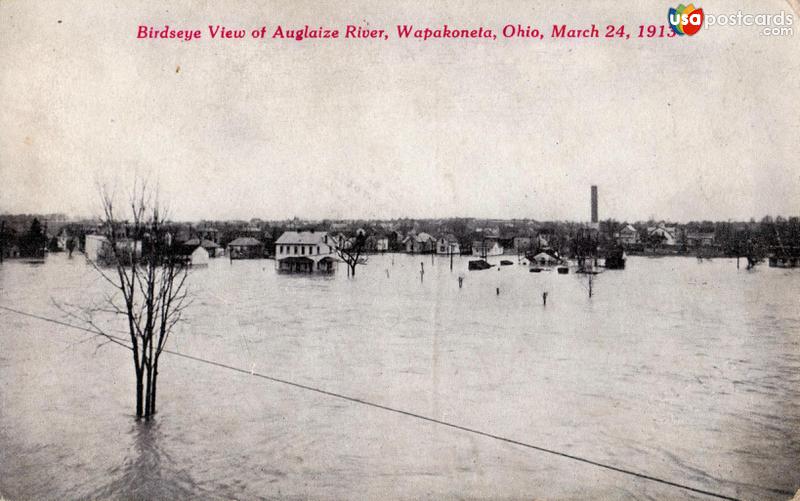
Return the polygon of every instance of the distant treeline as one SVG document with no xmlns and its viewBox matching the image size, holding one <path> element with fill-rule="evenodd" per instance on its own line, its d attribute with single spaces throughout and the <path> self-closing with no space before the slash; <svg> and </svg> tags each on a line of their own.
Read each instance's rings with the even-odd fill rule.
<svg viewBox="0 0 800 501">
<path fill-rule="evenodd" d="M 490 219 L 468 218 L 361 220 L 308 220 L 298 219 L 273 221 L 254 218 L 249 220 L 208 220 L 170 223 L 170 230 L 178 242 L 194 238 L 211 240 L 223 247 L 238 237 L 254 237 L 269 247 L 285 231 L 316 230 L 349 237 L 359 234 L 375 237 L 386 237 L 390 243 L 389 251 L 403 250 L 403 242 L 408 236 L 426 233 L 436 238 L 444 236 L 455 238 L 463 251 L 468 251 L 474 242 L 496 238 L 507 249 L 525 250 L 545 247 L 565 255 L 618 246 L 623 247 L 630 253 L 721 255 L 765 257 L 770 254 L 800 255 L 800 217 L 765 216 L 759 221 L 695 221 L 684 223 L 651 220 L 631 222 L 608 219 L 593 225 L 583 222 L 559 221 L 540 221 L 532 219 Z M 0 246 L 5 257 L 41 255 L 45 250 L 64 250 L 69 241 L 81 249 L 86 234 L 99 232 L 98 222 L 90 220 L 70 221 L 62 214 L 38 215 L 0 215 Z"/>
</svg>

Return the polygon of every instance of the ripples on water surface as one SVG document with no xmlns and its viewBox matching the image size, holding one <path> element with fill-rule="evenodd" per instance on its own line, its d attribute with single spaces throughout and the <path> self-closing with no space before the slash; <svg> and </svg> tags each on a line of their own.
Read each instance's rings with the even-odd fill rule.
<svg viewBox="0 0 800 501">
<path fill-rule="evenodd" d="M 373 256 L 351 281 L 342 267 L 334 278 L 276 275 L 273 261 L 217 261 L 192 273 L 193 306 L 171 343 L 178 351 L 600 461 L 744 499 L 789 499 L 800 483 L 800 270 L 737 270 L 733 260 L 629 258 L 628 270 L 598 275 L 590 300 L 585 276 L 532 273 L 518 265 L 476 272 L 466 272 L 467 259 L 457 259 L 451 273 L 448 259 L 419 256 Z M 381 410 L 165 355 L 159 377 L 159 415 L 153 423 L 141 426 L 131 418 L 133 379 L 128 353 L 114 345 L 95 350 L 96 341 L 79 331 L 0 311 L 0 494 L 11 499 L 178 499 L 353 499 L 487 498 L 516 499 L 707 499 L 702 496 Z M 11 261 L 0 265 L 0 305 L 61 318 L 52 301 L 83 304 L 101 296 L 105 285 L 82 260 L 56 255 L 39 267 Z M 419 282 L 419 261 L 425 262 L 424 282 Z M 546 308 L 540 303 L 543 290 L 550 292 Z M 464 289 L 458 289 L 457 276 L 465 276 Z"/>
</svg>

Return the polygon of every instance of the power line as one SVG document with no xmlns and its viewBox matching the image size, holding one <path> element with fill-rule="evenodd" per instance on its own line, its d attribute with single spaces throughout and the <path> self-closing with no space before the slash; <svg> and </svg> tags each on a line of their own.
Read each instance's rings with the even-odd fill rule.
<svg viewBox="0 0 800 501">
<path fill-rule="evenodd" d="M 742 501 L 741 499 L 675 482 L 647 474 L 608 464 L 556 450 L 528 443 L 491 433 L 403 410 L 311 386 L 255 372 L 219 362 L 198 357 L 170 350 L 165 348 L 163 352 L 179 357 L 249 375 L 274 382 L 359 404 L 406 416 L 477 435 L 525 448 L 580 462 L 619 473 L 719 499 L 731 501 Z M 113 338 L 119 341 L 128 342 L 125 338 L 108 335 L 97 330 L 84 327 L 0 305 L 1 309 L 21 315 L 95 334 Z"/>
</svg>

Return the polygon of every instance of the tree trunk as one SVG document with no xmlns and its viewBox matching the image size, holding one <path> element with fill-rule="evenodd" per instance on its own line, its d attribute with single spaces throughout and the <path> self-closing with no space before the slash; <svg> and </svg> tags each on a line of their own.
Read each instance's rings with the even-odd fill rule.
<svg viewBox="0 0 800 501">
<path fill-rule="evenodd" d="M 149 420 L 151 416 L 151 408 L 152 386 L 152 366 L 150 362 L 146 363 L 147 374 L 147 378 L 145 394 L 145 419 Z"/>
<path fill-rule="evenodd" d="M 153 372 L 151 393 L 150 414 L 153 415 L 156 413 L 156 403 L 157 387 L 158 365 L 157 359 L 153 367 Z"/>
<path fill-rule="evenodd" d="M 142 372 L 137 369 L 136 372 L 136 414 L 137 420 L 143 416 L 143 387 Z"/>
</svg>

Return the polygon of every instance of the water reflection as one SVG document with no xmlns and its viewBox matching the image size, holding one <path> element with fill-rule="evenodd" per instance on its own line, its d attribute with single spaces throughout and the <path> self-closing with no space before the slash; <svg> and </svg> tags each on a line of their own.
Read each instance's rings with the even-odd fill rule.
<svg viewBox="0 0 800 501">
<path fill-rule="evenodd" d="M 195 482 L 183 466 L 176 463 L 164 446 L 168 441 L 161 429 L 161 423 L 155 419 L 149 422 L 136 422 L 130 427 L 128 434 L 132 439 L 130 450 L 122 464 L 108 468 L 107 472 L 110 482 L 88 495 L 86 499 L 184 499 L 201 495 Z"/>
</svg>

